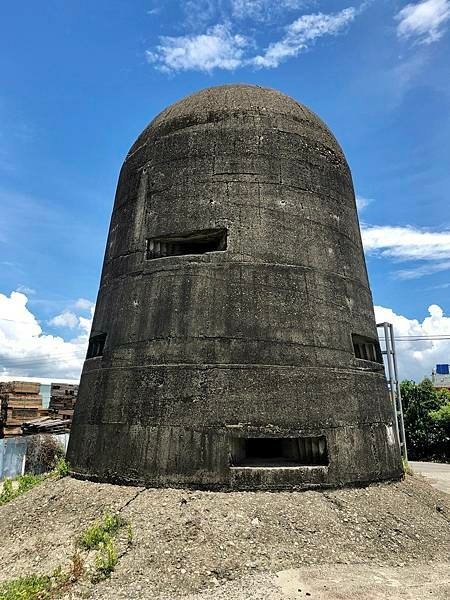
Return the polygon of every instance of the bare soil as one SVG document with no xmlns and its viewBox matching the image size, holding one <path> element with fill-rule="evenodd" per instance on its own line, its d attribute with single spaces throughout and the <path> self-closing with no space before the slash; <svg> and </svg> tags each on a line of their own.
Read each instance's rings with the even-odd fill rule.
<svg viewBox="0 0 450 600">
<path fill-rule="evenodd" d="M 51 573 L 58 565 L 68 569 L 78 538 L 83 530 L 107 511 L 120 513 L 133 527 L 133 542 L 128 546 L 124 530 L 118 537 L 120 560 L 110 579 L 94 585 L 86 577 L 72 586 L 65 598 L 126 599 L 138 598 L 161 600 L 209 600 L 225 598 L 248 600 L 279 600 L 311 597 L 317 599 L 362 598 L 417 599 L 427 597 L 450 598 L 449 568 L 450 534 L 450 496 L 434 489 L 419 476 L 408 476 L 402 482 L 378 484 L 358 489 L 294 492 L 236 492 L 228 493 L 127 487 L 79 481 L 69 478 L 46 482 L 0 508 L 0 581 L 31 573 Z M 87 555 L 83 559 L 90 565 L 93 558 Z"/>
</svg>

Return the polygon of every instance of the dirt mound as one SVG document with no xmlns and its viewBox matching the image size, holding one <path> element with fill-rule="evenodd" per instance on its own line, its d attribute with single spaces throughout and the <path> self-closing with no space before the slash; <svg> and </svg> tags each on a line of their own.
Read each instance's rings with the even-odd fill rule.
<svg viewBox="0 0 450 600">
<path fill-rule="evenodd" d="M 349 584 L 348 573 L 371 573 L 388 569 L 386 577 L 398 581 L 397 573 L 412 571 L 426 586 L 426 577 L 447 561 L 450 547 L 449 496 L 433 489 L 419 477 L 408 476 L 403 482 L 372 485 L 358 489 L 294 492 L 238 492 L 228 493 L 134 488 L 79 481 L 67 477 L 58 481 L 48 481 L 0 508 L 0 581 L 32 573 L 49 573 L 59 566 L 67 568 L 73 555 L 76 541 L 87 527 L 106 512 L 119 512 L 131 525 L 134 537 L 131 544 L 119 539 L 119 561 L 110 579 L 96 584 L 83 580 L 73 585 L 66 598 L 127 599 L 135 598 L 170 599 L 188 595 L 192 598 L 302 598 L 307 591 L 300 584 L 309 573 L 339 572 L 342 580 Z M 434 593 L 441 589 L 443 599 L 449 592 L 446 581 L 435 581 Z M 349 591 L 346 597 L 383 598 L 383 594 L 352 596 Z M 291 577 L 281 574 L 276 581 L 275 572 L 297 570 Z M 338 595 L 319 595 L 316 589 L 313 598 L 340 598 Z M 393 595 L 389 598 L 414 598 L 414 595 Z M 440 568 L 444 575 L 448 568 L 446 564 Z"/>
</svg>

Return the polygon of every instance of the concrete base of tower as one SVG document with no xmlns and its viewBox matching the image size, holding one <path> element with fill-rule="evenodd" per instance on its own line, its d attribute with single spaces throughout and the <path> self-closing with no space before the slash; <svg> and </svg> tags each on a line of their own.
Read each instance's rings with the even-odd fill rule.
<svg viewBox="0 0 450 600">
<path fill-rule="evenodd" d="M 392 408 L 383 373 L 350 369 L 231 365 L 150 365 L 132 369 L 108 368 L 95 365 L 84 366 L 80 397 L 69 443 L 68 458 L 74 475 L 97 480 L 135 484 L 151 487 L 192 487 L 202 489 L 296 489 L 350 485 L 400 478 L 403 472 L 398 444 L 392 420 Z"/>
<path fill-rule="evenodd" d="M 139 427 L 104 423 L 101 428 L 92 425 L 84 429 L 86 436 L 78 450 L 76 461 L 71 460 L 72 475 L 82 478 L 151 487 L 181 487 L 217 490 L 278 490 L 361 485 L 372 482 L 401 478 L 403 474 L 392 424 L 376 423 L 312 431 L 253 428 L 242 426 L 202 429 L 191 429 L 175 427 Z M 107 446 L 113 438 L 121 448 Z"/>
</svg>

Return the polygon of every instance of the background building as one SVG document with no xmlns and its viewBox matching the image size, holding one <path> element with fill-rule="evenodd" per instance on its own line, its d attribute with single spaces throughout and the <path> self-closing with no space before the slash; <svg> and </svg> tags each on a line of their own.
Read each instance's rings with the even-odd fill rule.
<svg viewBox="0 0 450 600">
<path fill-rule="evenodd" d="M 435 388 L 445 388 L 450 390 L 450 369 L 449 364 L 437 364 L 435 369 L 433 369 L 432 376 L 432 383 Z"/>
</svg>

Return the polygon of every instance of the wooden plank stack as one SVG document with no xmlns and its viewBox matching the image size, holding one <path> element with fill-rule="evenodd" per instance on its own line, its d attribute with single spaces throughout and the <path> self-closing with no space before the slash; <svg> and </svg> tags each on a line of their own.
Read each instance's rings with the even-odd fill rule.
<svg viewBox="0 0 450 600">
<path fill-rule="evenodd" d="M 7 416 L 4 425 L 4 432 L 5 436 L 21 435 L 21 426 L 23 422 L 36 419 L 48 415 L 48 411 L 42 407 L 42 397 L 40 393 L 40 384 L 34 382 L 13 381 L 5 383 L 0 383 L 0 393 L 2 400 L 2 413 Z"/>
</svg>

